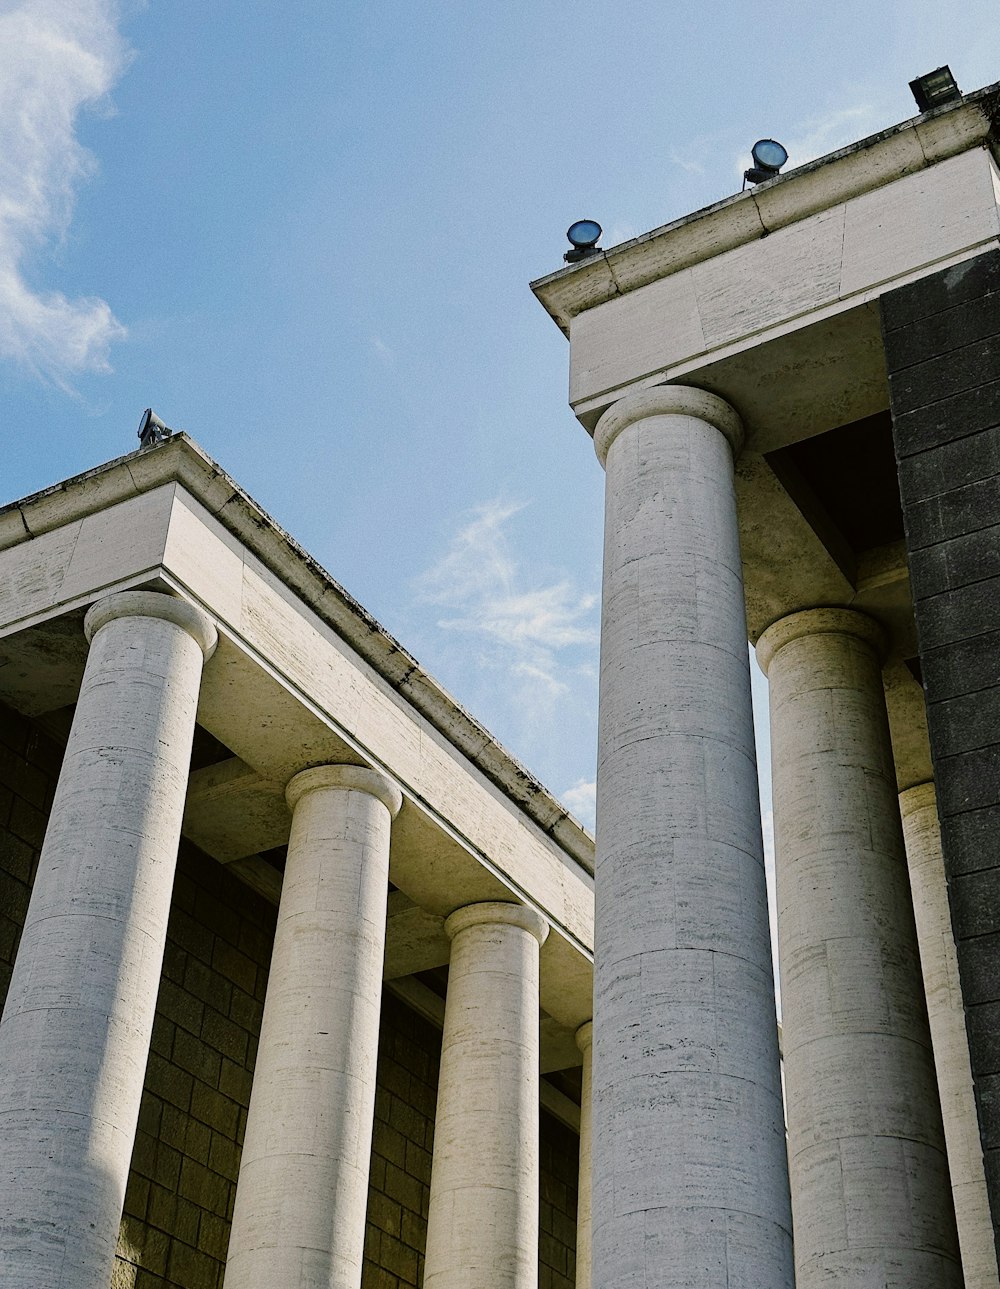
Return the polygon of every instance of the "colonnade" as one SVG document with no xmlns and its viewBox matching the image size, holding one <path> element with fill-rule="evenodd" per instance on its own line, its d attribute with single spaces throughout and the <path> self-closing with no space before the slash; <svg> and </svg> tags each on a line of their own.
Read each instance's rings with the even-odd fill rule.
<svg viewBox="0 0 1000 1289">
<path fill-rule="evenodd" d="M 163 956 L 203 663 L 216 648 L 216 631 L 207 614 L 178 598 L 151 592 L 123 592 L 100 601 L 87 613 L 88 660 L 0 1031 L 0 1279 L 21 1289 L 108 1289 L 128 1177 Z M 391 824 L 402 803 L 399 789 L 383 772 L 353 765 L 322 765 L 295 774 L 286 789 L 292 822 L 231 1233 L 225 1284 L 245 1289 L 283 1289 L 298 1284 L 360 1289 L 375 1092 Z M 488 902 L 460 908 L 445 922 L 452 944 L 440 1077 L 424 1284 L 434 1289 L 533 1289 L 538 1279 L 539 1069 L 539 951 L 549 928 L 541 914 L 517 904 Z"/>
<path fill-rule="evenodd" d="M 879 1284 L 934 1289 L 963 1285 L 952 1192 L 958 1195 L 969 1289 L 998 1289 L 941 865 L 931 784 L 897 795 L 881 677 L 882 628 L 852 607 L 803 607 L 774 623 L 756 645 L 770 691 L 788 1145 L 779 1071 L 733 467 L 743 436 L 737 412 L 704 390 L 665 385 L 626 396 L 600 418 L 594 443 L 607 474 L 598 779 L 594 1017 L 576 1034 L 583 1061 L 578 1288 L 793 1289 Z M 128 1173 L 163 952 L 202 668 L 217 640 L 208 615 L 170 595 L 125 591 L 96 603 L 85 618 L 90 652 L 0 1031 L 0 1278 L 24 1289 L 53 1289 L 68 1266 L 76 1289 L 107 1289 Z M 387 774 L 353 765 L 324 765 L 299 772 L 286 787 L 292 823 L 225 1280 L 230 1289 L 360 1285 L 374 1101 L 391 825 L 402 797 Z M 445 923 L 451 943 L 424 1278 L 427 1289 L 536 1289 L 538 1248 L 539 952 L 549 930 L 542 915 L 515 903 L 460 907 Z"/>
<path fill-rule="evenodd" d="M 659 386 L 628 394 L 602 415 L 593 438 L 607 477 L 599 741 L 593 1060 L 593 1283 L 607 1289 L 698 1285 L 702 1289 L 888 1285 L 940 1289 L 965 1283 L 996 1289 L 997 1279 L 955 964 L 931 787 L 903 802 L 911 852 L 923 851 L 926 922 L 918 944 L 881 675 L 882 629 L 853 608 L 804 607 L 772 625 L 757 643 L 757 656 L 769 679 L 787 1119 L 787 1157 L 779 1087 L 733 467 L 743 439 L 738 414 L 714 394 L 682 386 Z M 931 976 L 950 973 L 950 999 L 930 1007 L 945 1068 L 935 1068 L 920 959 Z M 969 1213 L 959 1253 L 951 1185 Z M 938 1083 L 946 1094 L 951 1181 Z"/>
</svg>

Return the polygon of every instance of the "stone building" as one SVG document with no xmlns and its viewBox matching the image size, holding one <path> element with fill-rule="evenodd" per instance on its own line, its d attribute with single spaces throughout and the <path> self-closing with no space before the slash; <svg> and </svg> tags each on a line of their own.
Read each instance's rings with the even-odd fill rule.
<svg viewBox="0 0 1000 1289">
<path fill-rule="evenodd" d="M 979 92 L 534 283 L 536 295 L 570 339 L 570 401 L 607 470 L 597 852 L 580 825 L 189 438 L 179 435 L 0 510 L 0 1283 L 19 1289 L 315 1289 L 792 1289 L 998 1289 L 993 1216 L 1000 1213 L 1000 956 L 1000 500 L 1000 143 L 996 88 Z M 770 680 L 786 1097 L 780 1084 L 746 653 L 749 637 Z"/>
<path fill-rule="evenodd" d="M 998 1285 L 994 1232 L 1000 1210 L 1000 448 L 1000 86 L 991 86 L 534 283 L 535 294 L 570 340 L 570 402 L 607 471 L 598 782 L 593 1063 L 593 1284 L 603 1289 L 662 1286 L 920 1289 Z M 745 643 L 748 636 L 769 679 L 788 1174 L 768 985 L 768 954 Z"/>
</svg>

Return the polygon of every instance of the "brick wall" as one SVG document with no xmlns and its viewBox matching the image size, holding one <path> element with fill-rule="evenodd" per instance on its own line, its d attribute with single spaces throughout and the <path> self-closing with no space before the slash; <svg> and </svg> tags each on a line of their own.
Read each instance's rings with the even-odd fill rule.
<svg viewBox="0 0 1000 1289">
<path fill-rule="evenodd" d="M 422 1284 L 437 1085 L 441 1043 L 441 1033 L 386 991 L 383 1001 L 364 1266 L 362 1289 L 413 1289 Z"/>
<path fill-rule="evenodd" d="M 276 911 L 208 857 L 182 843 L 150 1053 L 112 1285 L 114 1289 L 221 1289 Z M 441 1034 L 388 992 L 383 1001 L 363 1289 L 418 1289 L 422 1281 Z M 39 733 L 30 722 L 0 705 L 0 1007 L 6 993 L 61 759 L 61 747 Z M 574 1133 L 541 1113 L 540 1289 L 573 1289 L 578 1142 Z"/>
<path fill-rule="evenodd" d="M 575 1257 L 579 1159 L 579 1137 L 543 1110 L 541 1117 L 540 1156 L 540 1228 L 539 1289 L 575 1289 Z"/>
<path fill-rule="evenodd" d="M 1000 619 L 1000 253 L 994 250 L 883 296 L 882 315 L 901 495 L 944 852 L 994 1226 L 1000 1225 Z"/>
<path fill-rule="evenodd" d="M 222 1282 L 273 935 L 275 909 L 194 848 L 181 844 L 163 970 L 120 1237 L 115 1285 L 137 1289 L 216 1289 Z"/>
<path fill-rule="evenodd" d="M 63 751 L 40 733 L 26 720 L 0 703 L 0 1010 L 5 1001 L 39 855 Z"/>
</svg>

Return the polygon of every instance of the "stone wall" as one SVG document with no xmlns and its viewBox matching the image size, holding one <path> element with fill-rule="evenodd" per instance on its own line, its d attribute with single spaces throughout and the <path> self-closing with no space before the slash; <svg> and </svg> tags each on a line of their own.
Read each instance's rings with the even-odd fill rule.
<svg viewBox="0 0 1000 1289">
<path fill-rule="evenodd" d="M 113 1289 L 221 1289 L 273 934 L 275 910 L 216 863 L 188 845 L 181 846 L 151 1048 L 114 1272 Z M 418 1289 L 422 1282 L 441 1033 L 388 992 L 384 995 L 363 1289 Z M 0 1007 L 5 997 L 63 751 L 28 721 L 0 705 Z M 573 1289 L 578 1142 L 574 1133 L 541 1113 L 540 1289 Z"/>
<path fill-rule="evenodd" d="M 37 731 L 27 720 L 0 703 L 0 1010 L 5 1001 L 30 894 L 63 750 Z"/>
<path fill-rule="evenodd" d="M 273 935 L 275 910 L 210 859 L 182 843 L 175 883 L 164 963 L 119 1244 L 116 1288 L 157 1289 L 176 1285 L 186 1289 L 216 1289 L 222 1282 Z"/>
<path fill-rule="evenodd" d="M 1000 253 L 994 250 L 883 296 L 882 313 L 898 468 L 945 861 L 994 1226 L 1000 1222 Z"/>
<path fill-rule="evenodd" d="M 540 1228 L 539 1289 L 573 1289 L 575 1282 L 576 1213 L 578 1192 L 579 1137 L 573 1132 L 544 1111 L 541 1115 L 540 1166 Z"/>
</svg>

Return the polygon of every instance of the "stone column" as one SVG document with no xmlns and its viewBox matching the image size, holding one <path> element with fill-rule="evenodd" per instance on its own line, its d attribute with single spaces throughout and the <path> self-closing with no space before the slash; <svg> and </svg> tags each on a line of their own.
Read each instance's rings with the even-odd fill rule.
<svg viewBox="0 0 1000 1289">
<path fill-rule="evenodd" d="M 460 908 L 446 920 L 445 928 L 452 941 L 436 1117 L 423 1289 L 535 1289 L 538 1283 L 539 1133 L 539 948 L 549 928 L 542 916 L 520 905 L 489 902 Z"/>
<path fill-rule="evenodd" d="M 576 1033 L 577 1044 L 583 1056 L 580 1128 L 578 1203 L 577 1216 L 576 1289 L 592 1289 L 592 1152 L 591 1141 L 592 1119 L 592 1060 L 593 1022 L 586 1022 Z"/>
<path fill-rule="evenodd" d="M 880 663 L 883 640 L 879 624 L 854 610 L 831 608 L 798 612 L 770 626 L 757 644 L 757 655 L 769 681 L 784 1057 L 798 1289 L 823 1289 L 832 1284 L 915 1289 L 957 1289 L 962 1284 L 940 1113 L 904 853 Z"/>
<path fill-rule="evenodd" d="M 88 611 L 84 627 L 91 646 L 0 1028 L 0 1283 L 23 1289 L 108 1289 L 141 1097 L 163 955 L 203 663 L 216 647 L 216 629 L 200 609 L 164 594 L 129 590 L 101 600 Z"/>
<path fill-rule="evenodd" d="M 723 400 L 695 388 L 660 386 L 629 395 L 603 414 L 594 443 L 607 472 L 599 727 L 593 1095 L 593 1283 L 603 1289 L 662 1289 L 696 1285 L 701 1289 L 789 1289 L 792 1282 L 791 1225 L 751 701 L 746 623 L 733 477 L 733 456 L 743 442 L 739 417 Z"/>
<path fill-rule="evenodd" d="M 899 798 L 919 949 L 965 1282 L 965 1289 L 998 1289 L 998 1269 L 970 1062 L 965 1016 L 949 907 L 934 784 L 929 781 L 901 792 Z"/>
<path fill-rule="evenodd" d="M 391 822 L 402 804 L 400 791 L 380 771 L 349 765 L 328 765 L 305 770 L 290 780 L 286 794 L 293 816 L 235 1205 L 225 1280 L 228 1289 L 286 1289 L 290 1286 L 321 1286 L 325 1289 L 360 1289 L 373 1123 L 384 947 Z"/>
</svg>

